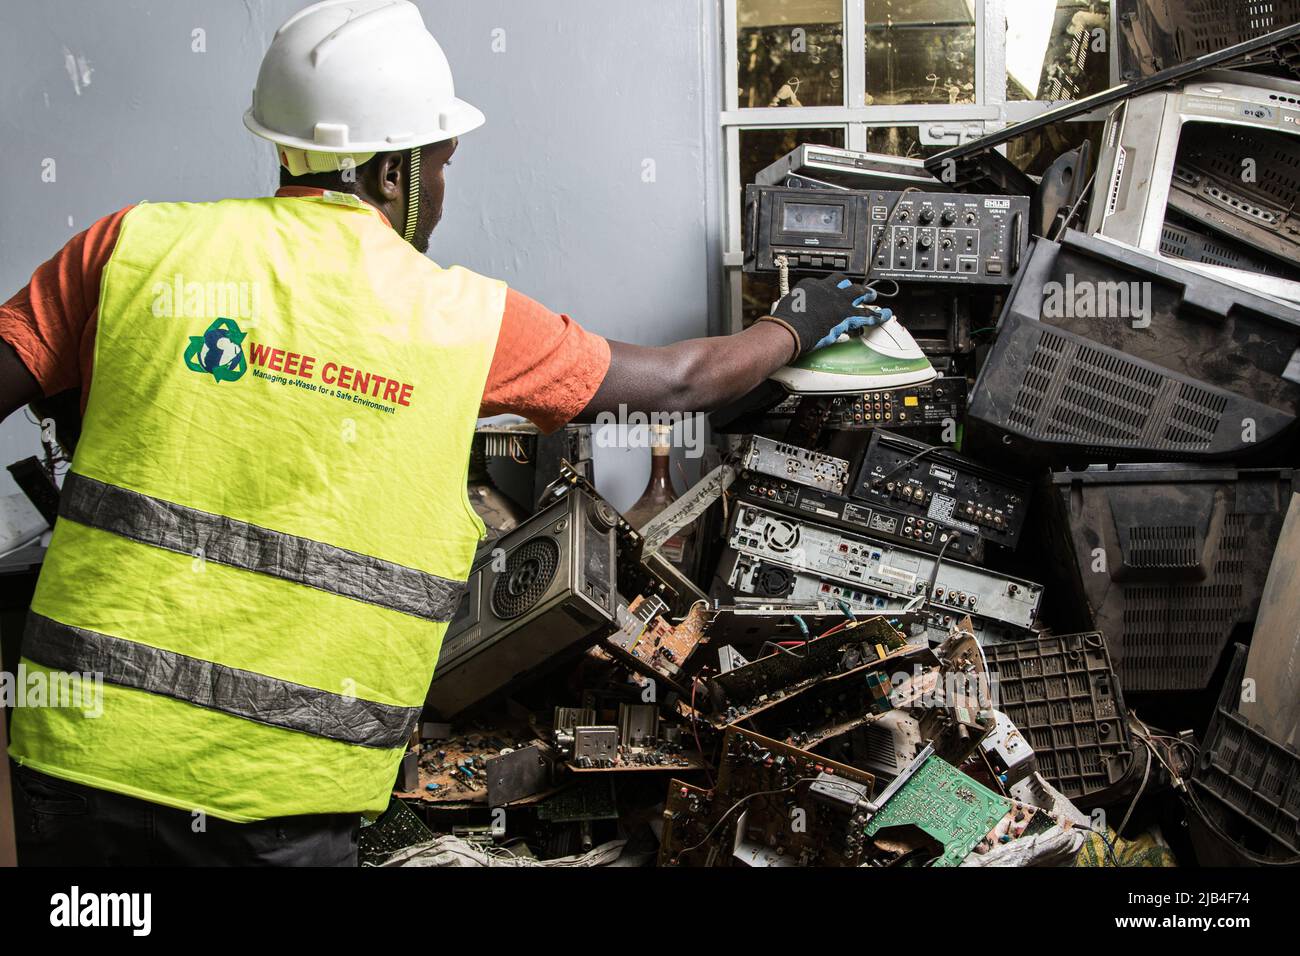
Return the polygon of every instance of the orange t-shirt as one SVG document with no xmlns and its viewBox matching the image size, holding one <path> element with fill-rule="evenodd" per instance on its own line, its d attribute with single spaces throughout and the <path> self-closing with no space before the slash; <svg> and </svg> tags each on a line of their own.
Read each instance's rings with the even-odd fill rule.
<svg viewBox="0 0 1300 956">
<path fill-rule="evenodd" d="M 0 337 L 12 347 L 47 396 L 79 387 L 83 412 L 91 381 L 101 274 L 114 249 L 123 217 L 132 206 L 96 221 L 89 229 L 73 237 L 56 255 L 36 269 L 29 285 L 0 307 Z M 515 290 L 507 290 L 504 314 L 480 409 L 481 415 L 519 414 L 549 433 L 563 426 L 587 405 L 604 379 L 611 359 L 607 340 L 582 328 L 567 315 L 556 314 Z M 277 198 L 319 194 L 324 190 L 293 187 L 278 190 Z"/>
</svg>

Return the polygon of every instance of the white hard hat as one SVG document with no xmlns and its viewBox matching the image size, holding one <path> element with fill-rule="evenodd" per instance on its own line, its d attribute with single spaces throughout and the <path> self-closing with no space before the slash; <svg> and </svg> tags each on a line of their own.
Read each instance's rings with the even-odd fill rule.
<svg viewBox="0 0 1300 956">
<path fill-rule="evenodd" d="M 473 130 L 486 121 L 481 111 L 456 97 L 450 67 L 442 49 L 425 27 L 418 8 L 407 0 L 324 0 L 299 11 L 280 27 L 262 61 L 251 107 L 243 117 L 248 130 L 277 144 L 318 153 L 353 154 L 401 150 L 450 139 Z"/>
</svg>

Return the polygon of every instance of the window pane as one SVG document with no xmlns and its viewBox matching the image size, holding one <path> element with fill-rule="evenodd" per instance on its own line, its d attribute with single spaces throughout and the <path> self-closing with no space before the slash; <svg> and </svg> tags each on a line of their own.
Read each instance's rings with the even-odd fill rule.
<svg viewBox="0 0 1300 956">
<path fill-rule="evenodd" d="M 910 158 L 926 158 L 951 147 L 951 144 L 923 145 L 920 141 L 918 126 L 893 126 L 891 127 L 868 127 L 867 132 L 867 151 L 887 154 Z"/>
<path fill-rule="evenodd" d="M 1007 100 L 1068 100 L 1079 99 L 1109 87 L 1109 0 L 1016 0 L 1006 23 Z"/>
<path fill-rule="evenodd" d="M 844 106 L 843 0 L 737 0 L 739 107 L 748 108 L 787 106 Z"/>
<path fill-rule="evenodd" d="M 739 157 L 742 206 L 744 185 L 752 183 L 756 174 L 800 145 L 806 143 L 844 148 L 846 142 L 844 128 L 761 129 L 743 129 L 739 131 Z M 742 328 L 768 313 L 772 304 L 778 296 L 778 284 L 776 275 L 743 274 L 741 279 L 742 291 Z"/>
<path fill-rule="evenodd" d="M 918 103 L 973 103 L 975 99 L 975 0 L 868 0 L 866 11 L 866 66 L 867 74 L 866 105 Z"/>
</svg>

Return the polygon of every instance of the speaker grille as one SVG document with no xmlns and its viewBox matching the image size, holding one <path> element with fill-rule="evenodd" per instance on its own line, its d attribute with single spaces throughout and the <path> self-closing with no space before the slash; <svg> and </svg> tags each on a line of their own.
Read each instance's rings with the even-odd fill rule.
<svg viewBox="0 0 1300 956">
<path fill-rule="evenodd" d="M 1048 398 L 1051 385 L 1062 362 L 1067 343 L 1063 336 L 1044 330 L 1034 351 L 1012 409 L 1008 417 L 1011 424 L 1034 432 L 1038 415 Z"/>
<path fill-rule="evenodd" d="M 898 774 L 903 768 L 894 743 L 894 733 L 890 728 L 872 723 L 862 728 L 862 753 L 860 758 L 865 765 L 874 770 L 890 775 Z"/>
<path fill-rule="evenodd" d="M 491 607 L 495 616 L 503 620 L 513 619 L 531 610 L 551 586 L 559 566 L 560 550 L 558 544 L 549 537 L 538 537 L 529 540 L 514 550 L 507 558 L 505 569 L 496 577 L 491 598 Z"/>
<path fill-rule="evenodd" d="M 1118 668 L 1124 686 L 1136 690 L 1172 690 L 1193 689 L 1203 685 L 1205 674 L 1214 667 L 1236 622 L 1243 616 L 1245 595 L 1244 567 L 1245 515 L 1232 514 L 1225 517 L 1225 524 L 1211 578 L 1203 584 L 1133 585 L 1123 588 L 1124 656 Z M 1194 566 L 1200 561 L 1194 532 L 1191 528 L 1135 529 L 1129 529 L 1132 549 L 1128 563 L 1144 567 Z M 1147 532 L 1162 531 L 1167 535 L 1158 540 Z M 1138 532 L 1146 534 L 1142 548 L 1138 548 Z"/>
<path fill-rule="evenodd" d="M 1136 526 L 1129 529 L 1129 552 L 1125 562 L 1135 568 L 1193 568 L 1199 564 L 1199 551 L 1195 528 L 1190 526 Z"/>
<path fill-rule="evenodd" d="M 1076 343 L 1051 330 L 1043 329 L 1008 415 L 1008 423 L 1023 430 L 1031 439 L 1108 447 L 1138 447 L 1184 452 L 1209 450 L 1228 400 L 1129 360 L 1112 351 Z"/>
</svg>

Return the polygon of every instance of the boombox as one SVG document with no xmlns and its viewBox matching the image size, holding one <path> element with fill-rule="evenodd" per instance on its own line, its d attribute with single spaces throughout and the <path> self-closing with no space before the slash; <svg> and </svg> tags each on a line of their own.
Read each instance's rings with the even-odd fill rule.
<svg viewBox="0 0 1300 956">
<path fill-rule="evenodd" d="M 616 530 L 621 516 L 605 502 L 573 487 L 559 500 L 480 552 L 470 574 L 467 593 L 443 640 L 427 703 L 448 718 L 500 690 L 514 687 L 580 651 L 614 624 L 618 599 L 616 583 Z"/>
</svg>

